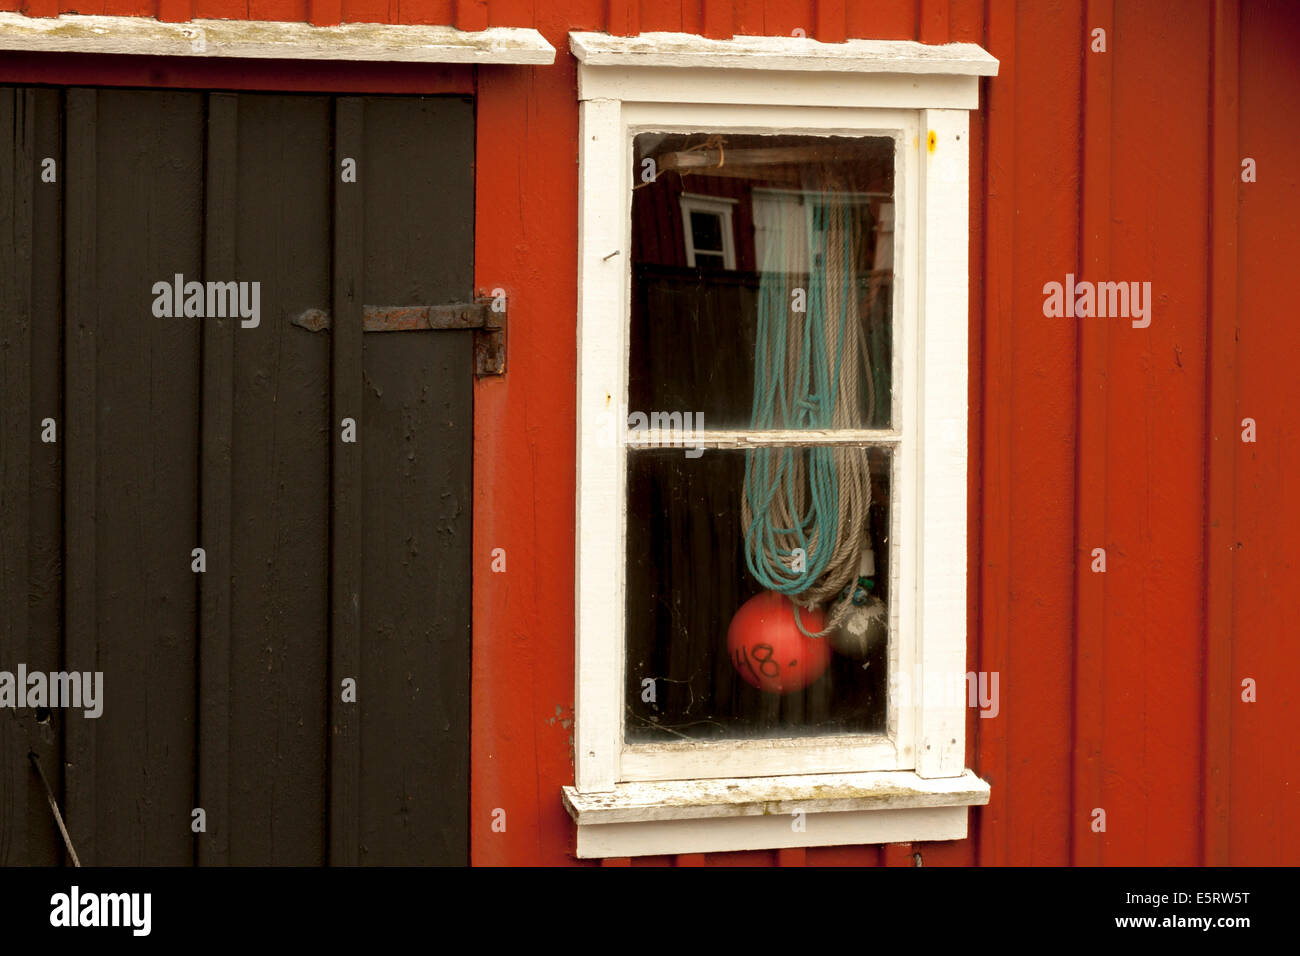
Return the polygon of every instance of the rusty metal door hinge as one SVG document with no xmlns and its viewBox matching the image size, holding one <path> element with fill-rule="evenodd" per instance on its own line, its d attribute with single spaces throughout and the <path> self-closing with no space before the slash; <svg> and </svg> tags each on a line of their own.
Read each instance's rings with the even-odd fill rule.
<svg viewBox="0 0 1300 956">
<path fill-rule="evenodd" d="M 474 363 L 476 376 L 503 375 L 505 371 L 505 343 L 506 311 L 493 311 L 493 298 L 481 298 L 472 303 L 460 303 L 432 306 L 363 306 L 363 332 L 389 332 L 435 330 L 474 330 Z M 330 329 L 331 319 L 329 312 L 319 309 L 308 309 L 291 319 L 292 324 L 314 332 Z"/>
</svg>

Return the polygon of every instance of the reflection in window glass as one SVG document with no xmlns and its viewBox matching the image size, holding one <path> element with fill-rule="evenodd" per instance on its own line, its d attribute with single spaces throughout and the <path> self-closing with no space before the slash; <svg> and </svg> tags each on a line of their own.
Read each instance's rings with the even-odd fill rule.
<svg viewBox="0 0 1300 956">
<path fill-rule="evenodd" d="M 831 600 L 829 612 L 801 613 L 800 622 L 809 633 L 817 633 L 837 604 L 844 609 L 837 630 L 820 638 L 806 638 L 797 627 L 791 603 L 760 586 L 748 569 L 739 494 L 745 480 L 746 450 L 707 450 L 697 458 L 667 448 L 632 451 L 628 465 L 626 741 L 651 742 L 884 732 L 890 616 L 889 531 L 890 453 L 884 448 L 856 449 L 869 463 L 871 495 L 861 570 L 842 600 Z M 752 613 L 731 628 L 742 607 Z"/>
<path fill-rule="evenodd" d="M 871 428 L 898 430 L 892 390 L 893 139 L 645 133 L 635 137 L 636 168 L 653 168 L 658 175 L 634 189 L 628 428 L 653 432 L 628 448 L 625 740 L 636 743 L 883 733 L 886 726 L 889 647 L 896 625 L 891 590 L 890 495 L 894 444 L 859 445 L 835 432 Z M 653 430 L 679 422 L 691 433 L 667 449 Z M 751 444 L 774 431 L 802 433 Z M 733 447 L 736 431 L 752 446 Z M 716 435 L 733 432 L 731 448 Z"/>
<path fill-rule="evenodd" d="M 633 197 L 633 262 L 629 389 L 629 408 L 692 410 L 702 414 L 711 428 L 752 428 L 756 346 L 765 316 L 779 310 L 807 319 L 818 309 L 832 309 L 841 323 L 852 323 L 855 354 L 843 358 L 855 392 L 839 427 L 886 428 L 892 425 L 894 141 L 883 137 L 749 136 L 643 133 L 635 136 L 635 170 L 652 159 L 657 176 L 646 184 L 637 177 Z M 770 424 L 756 427 L 817 428 L 801 410 L 778 405 Z"/>
</svg>

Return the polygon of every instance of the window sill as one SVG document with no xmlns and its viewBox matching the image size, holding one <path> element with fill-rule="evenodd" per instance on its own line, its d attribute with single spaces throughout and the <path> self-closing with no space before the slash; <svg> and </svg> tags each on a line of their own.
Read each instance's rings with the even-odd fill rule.
<svg viewBox="0 0 1300 956">
<path fill-rule="evenodd" d="M 577 824 L 577 857 L 592 858 L 738 850 L 964 839 L 967 834 L 967 806 L 988 804 L 990 786 L 968 769 L 956 777 L 923 778 L 911 771 L 895 771 L 617 784 L 613 791 L 581 794 L 570 786 L 563 787 L 563 803 Z"/>
</svg>

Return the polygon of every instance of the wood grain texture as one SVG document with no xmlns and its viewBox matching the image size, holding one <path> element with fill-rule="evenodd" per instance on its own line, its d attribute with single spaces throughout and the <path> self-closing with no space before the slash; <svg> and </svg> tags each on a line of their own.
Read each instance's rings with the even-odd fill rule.
<svg viewBox="0 0 1300 956">
<path fill-rule="evenodd" d="M 34 96 L 24 89 L 0 89 L 0 129 L 13 130 L 13 138 L 0 153 L 0 390 L 6 411 L 0 419 L 0 635 L 0 670 L 12 672 L 29 660 L 29 506 L 33 444 L 32 385 L 33 204 L 36 175 Z M 24 863 L 28 857 L 28 809 L 30 765 L 27 758 L 33 717 L 13 711 L 0 716 L 0 866 Z"/>
<path fill-rule="evenodd" d="M 486 24 L 467 31 L 438 26 L 340 23 L 314 24 L 285 22 L 252 24 L 238 19 L 187 19 L 183 24 L 130 16 L 64 15 L 54 19 L 37 19 L 0 11 L 0 49 L 71 53 L 130 55 L 164 55 L 183 58 L 206 57 L 418 62 L 423 63 L 517 63 L 548 64 L 554 60 L 555 50 L 536 30 L 515 28 L 487 29 Z M 320 11 L 321 18 L 330 19 L 337 15 L 337 0 L 333 9 Z"/>
<path fill-rule="evenodd" d="M 1253 0 L 1241 3 L 1238 151 L 1232 194 L 1225 198 L 1238 209 L 1236 391 L 1233 429 L 1220 439 L 1232 442 L 1236 473 L 1233 503 L 1232 651 L 1229 691 L 1232 702 L 1229 749 L 1228 862 L 1234 865 L 1295 865 L 1300 859 L 1300 753 L 1294 745 L 1293 730 L 1300 725 L 1300 697 L 1289 690 L 1300 678 L 1300 662 L 1295 651 L 1292 597 L 1300 583 L 1295 543 L 1300 533 L 1300 515 L 1294 493 L 1294 476 L 1300 472 L 1300 425 L 1294 411 L 1300 401 L 1300 382 L 1291 370 L 1300 331 L 1288 317 L 1300 239 L 1286 224 L 1300 214 L 1300 179 L 1294 159 L 1300 144 L 1295 124 L 1277 120 L 1296 111 L 1300 93 L 1300 70 L 1294 52 L 1300 42 L 1300 10 Z M 1242 420 L 1249 416 L 1257 423 L 1256 443 L 1241 442 Z M 1256 183 L 1241 182 L 1242 159 L 1256 160 Z M 1256 703 L 1242 698 L 1247 678 L 1257 684 Z M 1225 589 L 1223 579 L 1210 578 L 1208 588 Z M 1226 635 L 1212 630 L 1210 640 L 1223 642 Z"/>
<path fill-rule="evenodd" d="M 63 192 L 57 183 L 37 182 L 36 170 L 48 158 L 55 159 L 60 171 L 64 168 L 62 91 L 55 89 L 27 90 L 27 108 L 32 115 L 32 156 L 40 164 L 33 168 L 31 324 L 32 328 L 28 438 L 31 447 L 28 489 L 28 624 L 26 662 L 30 668 L 48 671 L 61 669 L 64 655 L 63 612 L 63 475 L 65 439 L 62 308 L 63 304 Z M 63 859 L 64 846 L 35 775 L 29 775 L 27 862 L 55 866 Z M 58 715 L 31 728 L 27 738 L 56 794 L 62 800 L 64 771 L 62 753 L 67 722 Z M 47 417 L 56 421 L 56 442 L 41 441 L 38 428 Z"/>
<path fill-rule="evenodd" d="M 1210 11 L 1188 18 L 1177 11 L 1117 4 L 1109 54 L 1115 58 L 1111 148 L 1110 278 L 1152 282 L 1151 324 L 1141 330 L 1122 320 L 1108 325 L 1103 439 L 1095 430 L 1080 438 L 1082 455 L 1106 449 L 1105 528 L 1110 547 L 1103 628 L 1075 639 L 1093 642 L 1103 656 L 1101 802 L 1108 819 L 1099 860 L 1105 864 L 1191 865 L 1199 860 L 1202 682 L 1205 480 L 1205 433 L 1209 160 L 1206 113 L 1210 98 Z M 1158 148 L 1180 156 L 1178 164 L 1153 162 L 1149 151 Z"/>
<path fill-rule="evenodd" d="M 73 89 L 66 96 L 65 227 L 64 267 L 65 287 L 64 331 L 66 395 L 65 400 L 64 545 L 65 669 L 98 670 L 98 618 L 95 597 L 97 566 L 96 517 L 97 481 L 97 445 L 96 440 L 99 312 L 97 242 L 97 95 L 93 90 Z M 65 730 L 65 815 L 68 831 L 83 866 L 95 866 L 99 858 L 97 843 L 96 742 L 92 724 L 72 717 Z"/>
<path fill-rule="evenodd" d="M 462 864 L 467 857 L 472 353 L 470 331 L 378 336 L 366 359 L 360 322 L 362 300 L 440 304 L 472 297 L 473 104 L 465 98 L 376 99 L 367 130 L 360 99 L 342 101 L 338 124 L 330 97 L 76 89 L 67 93 L 68 148 L 60 146 L 61 92 L 0 89 L 6 136 L 0 158 L 0 225 L 10 239 L 0 311 L 0 382 L 15 413 L 0 419 L 0 559 L 3 569 L 1 665 L 105 672 L 105 713 L 95 721 L 75 710 L 1 717 L 7 750 L 23 757 L 0 777 L 5 861 L 57 863 L 64 851 L 25 756 L 33 748 L 59 787 L 66 726 L 67 802 L 74 841 L 85 859 L 107 864 L 318 865 L 333 860 Z M 154 282 L 182 279 L 258 283 L 261 318 L 153 314 Z M 289 324 L 288 317 L 322 304 L 344 317 L 335 331 L 320 336 Z M 334 197 L 335 153 L 359 160 L 362 183 Z M 344 406 L 358 422 L 361 440 L 330 460 Z M 361 705 L 329 705 L 344 674 L 359 681 Z M 58 183 L 38 184 L 36 160 L 49 154 L 60 162 Z M 39 417 L 55 417 L 60 442 L 40 443 Z M 59 313 L 61 283 L 68 301 L 63 328 L 35 317 Z M 194 547 L 206 550 L 202 575 L 190 569 Z M 195 807 L 206 812 L 205 832 L 190 829 Z M 365 216 L 375 225 L 370 248 L 362 244 Z M 68 448 L 65 495 L 58 449 Z M 67 194 L 66 243 L 57 228 Z M 371 706 L 366 740 L 357 715 Z M 66 647 L 58 618 L 67 606 Z"/>
<path fill-rule="evenodd" d="M 1072 787 L 1069 831 L 1072 863 L 1099 866 L 1105 835 L 1094 830 L 1095 810 L 1104 809 L 1102 791 L 1105 697 L 1103 640 L 1111 562 L 1119 562 L 1107 525 L 1109 443 L 1106 387 L 1110 371 L 1107 358 L 1112 328 L 1100 320 L 1077 322 L 1079 376 L 1076 433 L 1076 512 L 1074 536 L 1075 640 L 1073 660 L 1073 730 Z M 1082 135 L 1080 152 L 1079 277 L 1111 279 L 1112 164 L 1109 144 L 1113 135 L 1114 57 L 1090 52 L 1092 29 L 1114 32 L 1113 0 L 1091 0 L 1085 5 L 1082 44 L 1090 50 L 1083 58 Z M 1106 573 L 1094 570 L 1098 547 L 1107 553 Z M 1114 573 L 1125 573 L 1116 565 Z"/>
<path fill-rule="evenodd" d="M 365 335 L 358 420 L 364 457 L 361 535 L 361 736 L 366 772 L 361 782 L 363 863 L 463 865 L 468 861 L 470 635 L 470 504 L 471 498 L 472 332 L 461 330 Z M 418 101 L 376 98 L 366 100 L 360 186 L 366 221 L 363 300 L 399 306 L 468 301 L 473 288 L 473 105 L 463 98 L 427 98 Z"/>
<path fill-rule="evenodd" d="M 363 197 L 357 183 L 341 183 L 341 161 L 363 155 L 364 105 L 360 98 L 339 98 L 334 105 L 334 146 L 331 170 L 333 189 L 333 224 L 331 360 L 331 451 L 329 743 L 329 864 L 354 865 L 361 863 L 361 716 L 356 702 L 342 701 L 342 681 L 351 679 L 357 686 L 357 700 L 366 693 L 361 666 L 361 622 L 364 489 L 362 451 L 366 439 L 362 411 L 362 306 L 365 245 Z M 355 443 L 345 444 L 341 437 L 345 418 L 361 427 Z"/>
<path fill-rule="evenodd" d="M 1095 3 L 1036 4 L 949 2 L 949 37 L 982 44 L 1003 63 L 999 76 L 982 82 L 971 162 L 985 168 L 980 206 L 972 196 L 970 285 L 981 301 L 972 373 L 972 561 L 971 667 L 1002 673 L 1003 710 L 995 720 L 975 719 L 970 763 L 992 784 L 991 803 L 971 814 L 980 864 L 1015 863 L 1226 861 L 1296 863 L 1294 750 L 1279 730 L 1298 721 L 1284 687 L 1296 678 L 1287 636 L 1296 518 L 1285 480 L 1298 469 L 1289 410 L 1298 401 L 1285 363 L 1296 329 L 1281 312 L 1297 250 L 1279 223 L 1296 220 L 1292 113 L 1297 22 L 1293 10 L 1252 0 L 1178 11 L 1117 4 L 1105 65 L 1086 49 Z M 566 55 L 546 69 L 481 70 L 478 78 L 476 284 L 511 289 L 511 374 L 475 387 L 473 860 L 572 865 L 572 833 L 557 792 L 573 779 L 571 730 L 545 722 L 573 704 L 574 410 L 576 246 L 578 203 L 573 65 Z M 321 71 L 310 78 L 283 70 L 188 74 L 176 63 L 74 62 L 15 53 L 0 64 L 0 78 L 64 82 L 230 88 L 229 82 L 339 90 L 433 92 L 425 73 Z M 1042 317 L 1042 284 L 1090 261 L 1099 241 L 1109 241 L 1111 279 L 1151 277 L 1162 294 L 1151 330 L 1085 327 Z M 575 0 L 547 5 L 494 0 L 487 9 L 493 24 L 536 27 L 561 48 L 570 29 L 633 33 L 703 24 L 703 5 L 685 18 L 680 4 Z M 95 379 L 83 348 L 94 327 L 68 319 L 67 489 L 93 494 L 93 420 Z M 943 3 L 845 3 L 848 37 L 926 40 L 942 17 Z M 737 0 L 731 7 L 737 32 L 786 36 L 815 28 L 813 0 Z M 453 0 L 394 6 L 371 0 L 348 0 L 343 20 L 452 23 Z M 85 493 L 68 502 L 69 567 L 93 567 L 93 513 Z M 94 609 L 83 585 L 67 584 L 70 649 L 93 645 Z M 69 249 L 94 257 L 83 241 L 94 182 L 83 178 L 68 192 Z M 1103 605 L 1087 603 L 1101 582 L 1085 576 L 1089 539 L 1103 532 L 1110 543 Z M 268 7 L 199 0 L 197 16 L 303 19 Z M 810 862 L 875 864 L 877 847 L 811 849 Z M 1233 17 L 1240 39 L 1236 156 L 1229 156 Z M 1111 815 L 1108 841 L 1079 826 L 1097 791 Z M 94 284 L 75 271 L 66 279 L 71 304 L 93 300 Z M 78 816 L 89 793 L 77 783 L 89 753 L 81 749 L 68 782 Z M 154 3 L 105 0 L 107 13 L 153 16 Z M 1240 183 L 1241 153 L 1258 160 L 1259 183 Z M 493 547 L 507 548 L 510 574 L 489 573 Z M 1240 443 L 1240 419 L 1259 421 L 1260 443 Z M 509 809 L 511 834 L 493 834 L 490 812 Z M 1262 681 L 1257 704 L 1240 701 L 1242 678 Z M 1094 85 L 1103 67 L 1111 71 L 1110 110 Z M 1109 161 L 1113 198 L 1099 185 L 1102 162 Z M 709 864 L 765 859 L 720 853 Z M 68 134 L 85 143 L 84 112 Z M 926 863 L 950 848 L 921 846 Z M 32 0 L 27 12 L 58 11 Z"/>
<path fill-rule="evenodd" d="M 1202 776 L 1204 822 L 1200 863 L 1209 866 L 1226 866 L 1231 858 L 1231 754 L 1233 711 L 1240 691 L 1234 678 L 1233 626 L 1236 568 L 1235 514 L 1237 463 L 1241 450 L 1237 401 L 1237 347 L 1239 332 L 1238 202 L 1241 189 L 1240 108 L 1240 4 L 1235 0 L 1220 0 L 1214 6 L 1210 165 L 1210 303 L 1207 337 L 1207 431 L 1205 540 L 1204 737 Z"/>
<path fill-rule="evenodd" d="M 240 678 L 231 688 L 232 819 L 242 822 L 232 845 L 232 862 L 238 865 L 321 865 L 328 857 L 326 769 L 331 697 L 338 699 L 337 684 L 330 685 L 330 461 L 340 431 L 331 421 L 329 336 L 313 335 L 288 324 L 295 310 L 330 303 L 332 180 L 331 104 L 327 97 L 239 96 L 236 278 L 261 280 L 263 320 L 257 328 L 235 328 L 233 522 L 231 565 L 236 574 L 232 612 L 232 669 Z"/>
<path fill-rule="evenodd" d="M 0 61 L 0 82 L 29 84 L 84 85 L 195 89 L 383 93 L 473 93 L 473 66 L 466 64 L 366 63 L 341 61 L 230 59 L 190 59 L 144 54 L 127 57 L 89 53 L 70 59 L 32 52 L 8 51 Z"/>
<path fill-rule="evenodd" d="M 237 317 L 211 319 L 203 325 L 202 338 L 199 504 L 201 514 L 199 545 L 206 550 L 207 570 L 199 579 L 200 608 L 198 626 L 197 805 L 206 812 L 206 831 L 196 835 L 198 861 L 203 865 L 222 865 L 230 863 L 231 818 L 230 803 L 232 589 L 236 571 L 232 562 L 233 396 L 234 335 L 239 321 Z M 204 234 L 204 280 L 230 281 L 235 275 L 238 132 L 238 100 L 234 94 L 209 94 L 205 148 Z"/>
<path fill-rule="evenodd" d="M 70 711 L 70 727 L 87 722 L 96 738 L 97 850 L 101 863 L 191 865 L 195 848 L 190 816 L 195 805 L 196 684 L 199 581 L 191 566 L 199 537 L 200 321 L 153 315 L 153 284 L 181 273 L 189 282 L 203 275 L 204 97 L 198 93 L 107 90 L 96 93 L 99 125 L 96 170 L 99 188 L 95 219 L 97 308 L 95 418 L 95 575 L 86 583 L 93 588 L 97 635 L 97 667 L 84 662 L 75 669 L 104 672 L 104 715 L 92 721 Z"/>
</svg>

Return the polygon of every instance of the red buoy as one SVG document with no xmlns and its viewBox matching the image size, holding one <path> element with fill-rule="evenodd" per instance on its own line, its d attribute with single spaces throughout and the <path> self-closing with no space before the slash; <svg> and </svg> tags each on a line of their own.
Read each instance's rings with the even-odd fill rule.
<svg viewBox="0 0 1300 956">
<path fill-rule="evenodd" d="M 796 623 L 794 605 L 790 598 L 773 591 L 764 591 L 745 602 L 732 617 L 727 636 L 728 652 L 733 664 L 747 683 L 768 693 L 787 694 L 803 689 L 823 675 L 831 660 L 831 648 L 826 640 L 810 638 L 803 634 Z M 825 627 L 822 610 L 801 610 L 798 617 L 805 630 L 815 634 Z"/>
</svg>

